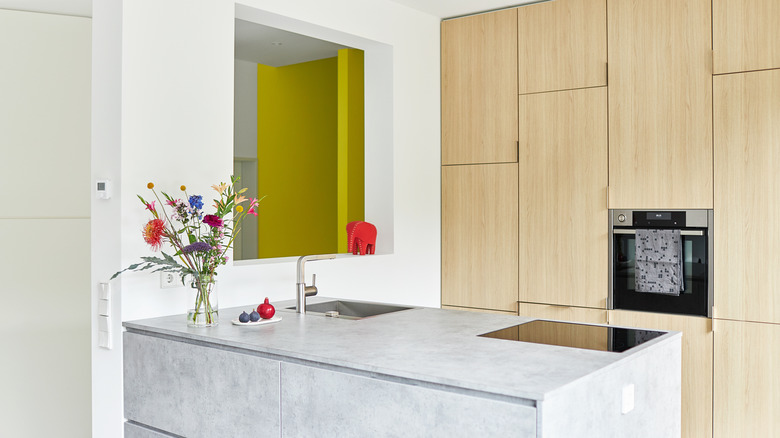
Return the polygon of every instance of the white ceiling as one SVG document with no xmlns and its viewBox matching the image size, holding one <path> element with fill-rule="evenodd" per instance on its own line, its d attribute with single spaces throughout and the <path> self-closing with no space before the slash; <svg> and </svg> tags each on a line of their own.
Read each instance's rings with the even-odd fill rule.
<svg viewBox="0 0 780 438">
<path fill-rule="evenodd" d="M 538 0 L 390 0 L 395 2 L 430 14 L 440 18 L 446 18 L 520 5 L 540 1 Z M 92 0 L 0 0 L 0 9 L 12 9 L 82 16 L 92 16 Z"/>
<path fill-rule="evenodd" d="M 337 50 L 345 47 L 336 44 L 236 19 L 236 58 L 273 66 L 280 66 L 336 56 Z M 448 18 L 536 2 L 541 0 L 390 0 L 396 3 L 430 14 L 439 18 Z M 92 0 L 0 0 L 0 8 L 90 17 L 92 13 Z M 271 43 L 282 43 L 276 45 Z"/>
<path fill-rule="evenodd" d="M 390 0 L 396 3 L 401 4 L 420 11 L 425 12 L 440 18 L 448 18 L 460 16 L 521 5 L 531 3 L 539 2 L 548 0 Z"/>
<path fill-rule="evenodd" d="M 88 17 L 92 17 L 92 0 L 0 0 L 0 9 L 7 9 L 40 12 Z"/>
<path fill-rule="evenodd" d="M 304 62 L 333 57 L 337 56 L 337 50 L 347 47 L 341 45 L 262 25 L 242 20 L 235 19 L 235 58 L 256 63 L 277 67 Z"/>
</svg>

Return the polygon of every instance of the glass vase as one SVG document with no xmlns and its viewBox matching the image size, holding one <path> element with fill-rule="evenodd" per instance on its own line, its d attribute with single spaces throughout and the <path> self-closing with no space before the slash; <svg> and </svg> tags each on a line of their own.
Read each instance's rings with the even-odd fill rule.
<svg viewBox="0 0 780 438">
<path fill-rule="evenodd" d="M 188 326 L 193 327 L 208 327 L 217 326 L 219 322 L 218 305 L 218 296 L 216 279 L 210 275 L 201 275 L 195 277 L 191 284 L 190 304 L 188 310 Z"/>
</svg>

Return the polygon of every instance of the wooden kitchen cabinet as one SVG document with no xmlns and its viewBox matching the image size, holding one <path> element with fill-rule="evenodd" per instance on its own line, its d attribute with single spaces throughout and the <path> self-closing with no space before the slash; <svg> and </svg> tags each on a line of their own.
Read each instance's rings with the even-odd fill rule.
<svg viewBox="0 0 780 438">
<path fill-rule="evenodd" d="M 712 93 L 710 0 L 608 0 L 609 162 L 610 208 L 653 209 L 672 209 L 713 208 L 712 172 Z"/>
<path fill-rule="evenodd" d="M 517 9 L 499 11 L 444 21 L 441 28 L 442 118 L 442 164 L 454 164 L 516 162 L 517 116 Z"/>
<path fill-rule="evenodd" d="M 603 87 L 524 95 L 519 96 L 520 157 L 519 162 L 519 203 L 522 207 L 519 224 L 519 301 L 582 307 L 606 308 L 608 277 L 607 142 L 607 89 Z"/>
<path fill-rule="evenodd" d="M 469 311 L 479 313 L 490 313 L 495 314 L 514 315 L 518 314 L 514 311 L 505 311 L 485 309 L 468 307 L 460 307 L 456 306 L 442 305 L 441 307 L 442 309 L 453 310 Z"/>
<path fill-rule="evenodd" d="M 780 126 L 780 70 L 772 70 L 719 76 L 714 79 L 714 106 L 715 136 L 714 141 L 715 175 L 714 268 L 714 296 L 715 316 L 719 318 L 780 323 L 780 256 L 780 229 L 777 224 L 780 213 Z"/>
<path fill-rule="evenodd" d="M 780 325 L 726 320 L 715 320 L 714 377 L 714 437 L 719 438 L 742 437 L 765 437 L 776 436 L 780 428 L 780 418 L 778 411 L 780 404 L 780 348 Z"/>
<path fill-rule="evenodd" d="M 520 316 L 537 318 L 542 319 L 584 323 L 589 324 L 607 324 L 607 310 L 578 307 L 537 304 L 533 303 L 518 302 L 518 315 Z"/>
<path fill-rule="evenodd" d="M 609 310 L 609 325 L 683 332 L 682 349 L 682 438 L 712 437 L 713 405 L 713 335 L 711 319 L 700 317 L 617 310 Z M 734 434 L 725 436 L 762 436 L 754 435 Z"/>
<path fill-rule="evenodd" d="M 518 8 L 518 90 L 520 94 L 599 86 L 607 85 L 607 65 L 606 0 L 557 0 L 550 2 L 537 3 Z"/>
<path fill-rule="evenodd" d="M 780 68 L 780 24 L 780 3 L 776 0 L 713 0 L 713 69 L 715 74 L 767 69 Z"/>
<path fill-rule="evenodd" d="M 446 305 L 516 312 L 518 263 L 518 229 L 517 164 L 488 164 L 484 165 L 442 166 L 442 304 Z"/>
</svg>

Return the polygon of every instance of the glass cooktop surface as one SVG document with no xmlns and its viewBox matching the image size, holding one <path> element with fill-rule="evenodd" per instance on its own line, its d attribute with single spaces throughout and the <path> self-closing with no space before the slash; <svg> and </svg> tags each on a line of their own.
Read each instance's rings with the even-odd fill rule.
<svg viewBox="0 0 780 438">
<path fill-rule="evenodd" d="M 599 326 L 542 320 L 535 320 L 530 322 L 509 327 L 480 335 L 482 337 L 569 347 L 614 352 L 622 352 L 667 333 L 659 331 Z"/>
</svg>

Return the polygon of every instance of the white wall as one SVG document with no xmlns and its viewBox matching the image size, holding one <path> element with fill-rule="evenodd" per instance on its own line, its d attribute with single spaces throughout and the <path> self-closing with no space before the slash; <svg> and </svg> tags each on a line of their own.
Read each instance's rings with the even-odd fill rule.
<svg viewBox="0 0 780 438">
<path fill-rule="evenodd" d="M 235 89 L 234 96 L 235 118 L 234 125 L 235 143 L 234 156 L 244 158 L 256 158 L 257 152 L 257 63 L 235 59 Z"/>
<path fill-rule="evenodd" d="M 367 186 L 367 219 L 378 224 L 381 244 L 392 248 L 394 254 L 345 258 L 311 264 L 306 274 L 317 273 L 320 295 L 431 306 L 440 304 L 439 49 L 439 19 L 385 0 L 347 0 L 335 3 L 315 0 L 243 0 L 241 11 L 278 27 L 337 42 L 351 40 L 350 46 L 366 49 L 366 149 L 373 145 L 374 155 L 366 158 L 375 180 Z M 185 183 L 191 192 L 210 194 L 210 185 L 228 178 L 232 169 L 233 119 L 233 30 L 235 14 L 233 2 L 222 0 L 127 1 L 112 0 L 94 4 L 95 39 L 116 40 L 117 26 L 112 17 L 121 14 L 121 151 L 112 152 L 121 165 L 115 170 L 106 156 L 92 170 L 118 180 L 121 195 L 111 202 L 120 209 L 114 217 L 119 223 L 120 264 L 95 274 L 102 278 L 150 253 L 138 233 L 147 217 L 134 195 L 148 193 L 145 187 L 148 180 L 172 192 Z M 267 295 L 272 301 L 294 298 L 295 259 L 275 263 L 243 262 L 220 270 L 220 308 L 257 304 Z M 133 272 L 114 282 L 115 291 L 121 290 L 121 317 L 126 320 L 184 312 L 187 304 L 185 288 L 160 290 L 157 276 Z M 100 384 L 112 387 L 108 391 L 93 394 L 94 436 L 118 436 L 117 408 L 113 400 L 122 385 L 107 378 L 110 373 L 119 373 L 117 362 L 121 358 L 120 329 L 116 322 L 114 340 L 118 348 L 95 360 L 93 367 L 106 366 Z M 117 246 L 113 238 L 95 244 L 93 256 L 98 260 L 104 252 L 113 259 Z M 115 112 L 117 96 L 111 86 L 106 94 L 94 94 L 94 99 Z M 96 69 L 118 65 L 112 53 L 95 51 Z M 112 140 L 120 131 L 116 125 L 106 138 Z"/>
<path fill-rule="evenodd" d="M 92 199 L 91 255 L 92 271 L 92 292 L 91 296 L 93 317 L 92 334 L 92 437 L 100 438 L 122 437 L 123 412 L 121 334 L 121 282 L 111 282 L 111 325 L 113 349 L 109 350 L 98 347 L 97 309 L 98 283 L 107 281 L 108 277 L 121 266 L 121 247 L 122 227 L 120 201 L 122 197 L 120 151 L 121 138 L 122 46 L 122 0 L 99 0 L 93 4 L 92 75 L 92 118 L 91 181 L 108 178 L 113 181 L 113 197 L 109 200 Z"/>
<path fill-rule="evenodd" d="M 0 435 L 12 437 L 41 436 L 76 437 L 88 436 L 90 429 L 90 328 L 89 261 L 90 213 L 89 209 L 90 79 L 90 19 L 6 10 L 0 10 L 0 130 L 0 263 L 0 301 L 3 307 L 0 328 L 2 335 L 2 357 L 0 368 L 3 385 L 0 391 Z"/>
<path fill-rule="evenodd" d="M 258 176 L 257 161 L 257 142 L 258 82 L 257 75 L 258 63 L 236 59 L 234 75 L 235 80 L 234 93 L 234 149 L 233 153 L 235 158 L 233 169 L 236 176 L 240 177 L 237 187 L 247 188 L 249 193 L 257 195 L 257 180 Z M 258 222 L 256 216 L 246 215 L 242 223 L 242 230 L 234 242 L 234 258 L 238 260 L 257 258 L 258 250 Z"/>
</svg>

